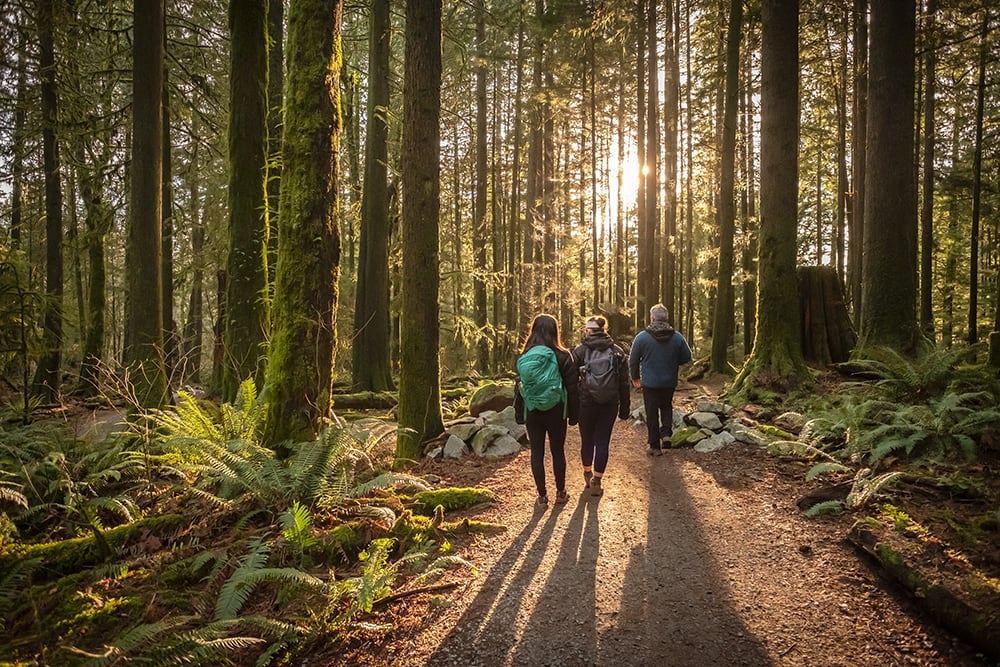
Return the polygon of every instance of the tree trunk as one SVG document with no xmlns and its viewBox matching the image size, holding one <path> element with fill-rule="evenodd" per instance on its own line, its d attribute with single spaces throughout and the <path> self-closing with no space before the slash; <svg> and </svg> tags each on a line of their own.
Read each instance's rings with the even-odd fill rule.
<svg viewBox="0 0 1000 667">
<path fill-rule="evenodd" d="M 489 374 L 490 337 L 487 331 L 488 318 L 486 285 L 488 232 L 487 225 L 487 133 L 486 66 L 485 4 L 483 0 L 478 0 L 475 7 L 476 15 L 476 127 L 475 202 L 472 234 L 473 238 L 473 298 L 474 320 L 477 330 L 477 345 L 476 366 L 481 374 Z"/>
<path fill-rule="evenodd" d="M 62 355 L 63 260 L 62 249 L 63 235 L 61 182 L 58 141 L 56 127 L 58 121 L 57 78 L 53 37 L 55 8 L 52 0 L 40 0 L 37 11 L 39 42 L 39 74 L 41 82 L 41 96 L 43 155 L 43 165 L 45 186 L 46 246 L 46 296 L 44 314 L 43 350 L 36 369 L 33 392 L 47 400 L 55 400 L 60 390 L 60 370 Z"/>
<path fill-rule="evenodd" d="M 395 388 L 391 371 L 389 344 L 389 207 L 388 184 L 388 115 L 390 100 L 390 71 L 391 33 L 389 0 L 375 0 L 372 5 L 371 30 L 369 42 L 369 87 L 365 142 L 365 174 L 361 210 L 360 254 L 352 352 L 352 377 L 354 386 L 360 390 L 383 391 Z"/>
<path fill-rule="evenodd" d="M 229 146 L 230 177 L 229 182 L 229 212 L 227 275 L 227 314 L 225 332 L 225 359 L 222 391 L 224 400 L 234 401 L 240 383 L 251 377 L 261 388 L 266 360 L 265 349 L 268 317 L 267 300 L 267 258 L 268 236 L 266 212 L 267 104 L 267 30 L 268 0 L 230 0 L 229 21 L 231 36 Z"/>
<path fill-rule="evenodd" d="M 17 54 L 16 96 L 13 122 L 11 166 L 12 188 L 10 230 L 10 237 L 14 248 L 19 248 L 21 244 L 22 218 L 23 210 L 24 158 L 26 147 L 25 127 L 27 100 L 26 60 L 27 30 L 22 24 L 23 18 L 19 18 L 17 28 L 18 47 Z"/>
<path fill-rule="evenodd" d="M 868 0 L 854 0 L 853 19 L 854 24 L 853 67 L 853 100 L 851 149 L 852 163 L 852 183 L 851 216 L 849 228 L 847 279 L 848 293 L 856 326 L 861 327 L 862 280 L 863 276 L 862 255 L 865 221 L 866 139 L 867 134 L 868 80 Z"/>
<path fill-rule="evenodd" d="M 659 175 L 659 79 L 657 27 L 657 0 L 647 0 L 646 35 L 647 59 L 647 79 L 648 85 L 646 99 L 647 106 L 644 180 L 644 187 L 647 236 L 650 251 L 647 255 L 647 266 L 640 266 L 640 273 L 643 277 L 640 286 L 640 292 L 646 308 L 639 311 L 641 315 L 659 301 L 660 263 L 659 251 L 660 247 Z"/>
<path fill-rule="evenodd" d="M 165 67 L 163 76 L 162 117 L 163 165 L 161 182 L 162 196 L 162 236 L 161 263 L 163 296 L 161 305 L 163 327 L 164 359 L 168 380 L 175 380 L 179 365 L 179 346 L 177 325 L 173 315 L 174 292 L 173 287 L 174 273 L 173 250 L 174 226 L 173 192 L 169 102 L 167 79 L 169 72 Z M 166 53 L 166 42 L 163 51 Z"/>
<path fill-rule="evenodd" d="M 926 22 L 924 30 L 924 62 L 925 76 L 923 138 L 924 145 L 923 158 L 923 189 L 921 195 L 922 204 L 920 221 L 921 235 L 920 308 L 920 320 L 921 330 L 929 337 L 934 338 L 934 325 L 932 305 L 932 274 L 934 250 L 933 229 L 934 170 L 935 148 L 936 58 L 936 0 L 927 0 L 926 9 Z"/>
<path fill-rule="evenodd" d="M 848 313 L 839 277 L 834 268 L 829 266 L 799 267 L 797 274 L 800 305 L 803 356 L 807 361 L 824 366 L 847 361 L 857 342 L 857 337 Z"/>
<path fill-rule="evenodd" d="M 757 333 L 751 354 L 734 382 L 734 391 L 740 391 L 750 385 L 763 385 L 781 388 L 796 386 L 809 376 L 802 358 L 800 331 L 796 319 L 787 315 L 798 310 L 798 297 L 795 270 L 796 261 L 799 121 L 798 110 L 798 0 L 764 0 L 762 7 L 761 100 L 761 230 L 760 241 Z"/>
<path fill-rule="evenodd" d="M 135 0 L 134 7 L 133 75 L 133 137 L 131 171 L 130 222 L 126 247 L 127 289 L 125 360 L 137 404 L 131 407 L 158 408 L 170 401 L 163 359 L 161 288 L 163 131 L 162 102 L 164 64 L 163 35 L 165 15 L 165 0 Z"/>
<path fill-rule="evenodd" d="M 978 322 L 979 264 L 979 240 L 982 191 L 982 164 L 984 117 L 986 78 L 986 66 L 989 56 L 989 51 L 987 39 L 989 26 L 989 11 L 984 9 L 982 23 L 977 84 L 977 95 L 975 129 L 975 142 L 973 164 L 973 201 L 970 249 L 969 304 L 968 321 L 968 344 L 973 345 L 979 341 Z"/>
<path fill-rule="evenodd" d="M 441 0 L 406 0 L 405 56 L 404 65 L 404 129 L 402 151 L 403 218 L 402 223 L 402 265 L 401 360 L 399 417 L 400 429 L 395 459 L 399 466 L 420 457 L 420 442 L 443 432 L 440 399 L 439 324 L 438 290 L 439 284 L 438 236 L 440 197 L 440 136 L 439 123 L 441 103 Z"/>
<path fill-rule="evenodd" d="M 909 168 L 899 168 L 903 164 L 912 164 L 914 141 L 914 82 L 915 9 L 913 3 L 900 3 L 893 0 L 873 0 L 869 84 L 865 197 L 864 278 L 859 348 L 884 345 L 906 354 L 916 354 L 922 340 L 916 314 L 917 236 L 914 171 Z"/>
<path fill-rule="evenodd" d="M 276 269 L 272 338 L 266 373 L 268 393 L 265 441 L 274 444 L 286 441 L 302 442 L 314 439 L 329 414 L 332 393 L 341 246 L 338 212 L 339 145 L 341 136 L 339 78 L 341 62 L 342 0 L 292 0 L 288 11 L 286 100 L 284 134 L 278 261 Z"/>
<path fill-rule="evenodd" d="M 190 158 L 191 174 L 188 178 L 189 200 L 193 205 L 190 212 L 191 224 L 191 287 L 184 329 L 183 368 L 182 377 L 186 380 L 191 377 L 197 384 L 200 380 L 202 361 L 204 310 L 204 263 L 203 252 L 205 233 L 201 200 L 198 158 L 199 153 L 197 144 L 194 144 Z M 194 123 L 197 128 L 197 119 Z"/>
<path fill-rule="evenodd" d="M 665 97 L 663 117 L 664 133 L 664 188 L 661 282 L 660 292 L 662 301 L 672 313 L 676 313 L 679 305 L 676 283 L 677 201 L 679 88 L 680 84 L 678 40 L 677 33 L 679 9 L 673 0 L 665 0 L 664 11 L 667 28 L 664 40 Z"/>
<path fill-rule="evenodd" d="M 710 368 L 712 372 L 729 374 L 728 349 L 733 334 L 735 302 L 733 284 L 734 262 L 736 126 L 739 97 L 740 66 L 740 40 L 743 24 L 743 0 L 731 0 L 726 53 L 726 69 L 722 148 L 720 161 L 719 236 L 719 260 L 716 305 Z"/>
<path fill-rule="evenodd" d="M 268 153 L 266 179 L 267 220 L 268 234 L 267 251 L 268 285 L 273 286 L 277 257 L 280 194 L 283 96 L 284 76 L 284 0 L 269 0 L 267 25 L 268 66 L 267 119 L 267 149 Z"/>
</svg>

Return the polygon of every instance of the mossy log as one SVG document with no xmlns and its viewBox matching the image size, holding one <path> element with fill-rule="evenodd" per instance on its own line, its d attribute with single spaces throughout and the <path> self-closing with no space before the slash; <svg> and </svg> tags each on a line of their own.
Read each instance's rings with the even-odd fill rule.
<svg viewBox="0 0 1000 667">
<path fill-rule="evenodd" d="M 874 558 L 885 573 L 904 588 L 914 601 L 951 632 L 986 655 L 992 660 L 1000 660 L 1000 620 L 995 611 L 1000 605 L 1000 596 L 990 591 L 983 592 L 989 599 L 984 602 L 977 598 L 969 600 L 963 599 L 963 591 L 953 590 L 942 583 L 943 579 L 924 572 L 909 562 L 902 550 L 893 547 L 890 535 L 867 522 L 858 521 L 851 529 L 848 538 L 857 548 Z"/>
<path fill-rule="evenodd" d="M 825 365 L 847 361 L 857 342 L 857 336 L 846 307 L 840 280 L 834 268 L 827 266 L 799 267 L 797 273 L 799 290 L 803 356 L 809 362 Z"/>
<path fill-rule="evenodd" d="M 0 571 L 8 571 L 18 562 L 38 559 L 39 563 L 34 570 L 34 581 L 48 580 L 74 573 L 107 561 L 106 548 L 116 553 L 137 537 L 146 534 L 154 534 L 164 538 L 190 524 L 190 519 L 176 514 L 167 514 L 144 519 L 105 531 L 102 535 L 104 545 L 94 535 L 58 541 L 17 547 L 0 556 Z"/>
<path fill-rule="evenodd" d="M 396 394 L 387 392 L 373 392 L 368 391 L 363 392 L 344 394 L 335 394 L 333 398 L 333 404 L 334 410 L 350 409 L 357 410 L 363 410 L 390 409 L 394 407 L 398 404 L 398 397 Z"/>
</svg>

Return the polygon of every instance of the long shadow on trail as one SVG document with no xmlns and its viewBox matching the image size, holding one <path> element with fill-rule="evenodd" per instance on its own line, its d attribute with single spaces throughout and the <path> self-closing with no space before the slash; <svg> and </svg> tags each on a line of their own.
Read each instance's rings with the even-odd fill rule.
<svg viewBox="0 0 1000 667">
<path fill-rule="evenodd" d="M 493 665 L 504 663 L 507 655 L 519 640 L 516 630 L 518 626 L 517 619 L 532 580 L 540 568 L 559 516 L 558 509 L 544 513 L 536 511 L 487 575 L 483 586 L 453 629 L 427 661 L 427 665 Z M 546 521 L 539 526 L 542 516 Z"/>
<path fill-rule="evenodd" d="M 647 522 L 647 542 L 632 547 L 623 583 L 621 616 L 618 630 L 602 639 L 599 664 L 658 665 L 772 665 L 765 649 L 743 622 L 729 595 L 730 586 L 724 571 L 728 564 L 719 562 L 704 535 L 707 528 L 700 519 L 698 509 L 675 458 L 667 456 L 650 459 L 648 467 L 636 472 L 649 486 L 650 503 Z M 629 656 L 626 660 L 615 660 L 615 656 Z"/>
</svg>

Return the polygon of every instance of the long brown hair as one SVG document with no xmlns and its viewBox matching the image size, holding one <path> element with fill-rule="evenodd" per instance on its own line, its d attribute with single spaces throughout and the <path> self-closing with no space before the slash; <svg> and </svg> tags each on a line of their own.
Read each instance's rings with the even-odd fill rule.
<svg viewBox="0 0 1000 667">
<path fill-rule="evenodd" d="M 522 354 L 530 348 L 539 345 L 544 345 L 555 350 L 564 350 L 560 340 L 558 322 L 553 316 L 542 313 L 535 316 L 531 324 L 528 334 L 525 339 L 521 352 Z"/>
</svg>

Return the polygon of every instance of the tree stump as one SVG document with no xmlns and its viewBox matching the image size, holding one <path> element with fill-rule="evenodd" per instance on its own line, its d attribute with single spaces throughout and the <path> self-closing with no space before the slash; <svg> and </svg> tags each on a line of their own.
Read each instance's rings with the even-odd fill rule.
<svg viewBox="0 0 1000 667">
<path fill-rule="evenodd" d="M 834 268 L 827 266 L 799 267 L 797 272 L 800 306 L 802 345 L 803 356 L 808 362 L 825 365 L 847 361 L 857 342 L 857 335 L 847 310 L 840 280 Z"/>
</svg>

